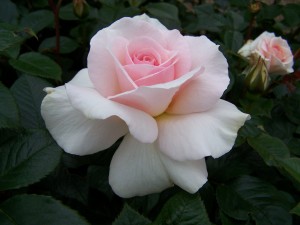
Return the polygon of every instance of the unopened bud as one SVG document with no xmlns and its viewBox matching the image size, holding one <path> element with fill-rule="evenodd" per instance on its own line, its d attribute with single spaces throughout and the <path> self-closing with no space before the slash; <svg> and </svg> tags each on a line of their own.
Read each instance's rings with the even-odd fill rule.
<svg viewBox="0 0 300 225">
<path fill-rule="evenodd" d="M 265 91 L 268 88 L 270 80 L 269 75 L 267 70 L 266 65 L 264 61 L 260 56 L 256 61 L 256 63 L 248 67 L 245 72 L 246 74 L 245 80 L 244 81 L 249 90 L 253 92 L 257 92 L 261 93 Z"/>
<path fill-rule="evenodd" d="M 78 18 L 82 19 L 88 16 L 89 12 L 89 6 L 85 0 L 73 0 L 73 9 L 74 13 Z"/>
<path fill-rule="evenodd" d="M 255 3 L 251 3 L 249 7 L 250 11 L 250 12 L 254 14 L 259 12 L 261 8 L 261 3 L 259 2 L 253 2 Z"/>
</svg>

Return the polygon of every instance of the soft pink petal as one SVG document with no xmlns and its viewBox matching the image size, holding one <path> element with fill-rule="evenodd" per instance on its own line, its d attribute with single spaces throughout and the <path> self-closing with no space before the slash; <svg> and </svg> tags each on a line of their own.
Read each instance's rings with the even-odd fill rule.
<svg viewBox="0 0 300 225">
<path fill-rule="evenodd" d="M 170 82 L 164 83 L 151 86 L 143 86 L 136 89 L 132 91 L 126 92 L 119 95 L 113 96 L 109 98 L 114 101 L 138 109 L 147 113 L 153 116 L 156 116 L 164 112 L 172 100 L 173 97 L 180 87 L 191 80 L 192 78 L 197 76 L 203 72 L 202 68 L 198 68 L 177 79 Z"/>
<path fill-rule="evenodd" d="M 192 68 L 199 66 L 203 66 L 205 70 L 203 74 L 179 90 L 167 112 L 174 114 L 185 114 L 189 113 L 206 111 L 215 105 L 226 89 L 229 83 L 228 70 L 228 65 L 226 59 L 222 53 L 218 50 L 218 46 L 216 45 L 204 36 L 196 37 L 185 36 L 186 40 L 189 44 L 190 53 L 192 57 Z"/>
<path fill-rule="evenodd" d="M 127 57 L 131 57 L 126 59 L 126 64 L 130 64 L 133 63 L 138 64 L 136 60 L 136 56 L 141 53 L 151 55 L 155 60 L 155 65 L 159 65 L 169 59 L 169 58 L 173 53 L 164 48 L 160 43 L 155 40 L 145 36 L 141 36 L 134 39 L 129 42 L 127 46 L 127 53 L 128 51 Z"/>
<path fill-rule="evenodd" d="M 120 93 L 132 90 L 138 87 L 130 76 L 120 62 L 113 52 L 110 50 L 109 50 L 115 65 L 114 69 L 116 73 L 117 80 L 120 92 L 118 93 Z M 118 94 L 117 92 L 116 94 Z"/>
<path fill-rule="evenodd" d="M 127 198 L 135 196 L 140 196 L 159 192 L 167 188 L 173 186 L 163 164 L 162 163 L 158 152 L 155 148 L 153 144 L 147 144 L 139 142 L 130 135 L 126 135 L 124 139 L 112 158 L 111 165 L 110 164 L 109 182 L 114 192 L 118 195 L 124 198 Z"/>
<path fill-rule="evenodd" d="M 165 33 L 165 39 L 167 40 L 167 44 L 163 46 L 168 49 L 176 52 L 177 62 L 176 60 L 175 69 L 175 78 L 177 78 L 196 68 L 200 66 L 205 66 L 202 64 L 203 65 L 198 64 L 197 66 L 192 67 L 192 61 L 194 56 L 191 53 L 190 48 L 190 44 L 187 40 L 185 36 L 181 36 L 183 35 L 177 30 L 172 30 L 170 31 Z"/>
<path fill-rule="evenodd" d="M 172 182 L 180 187 L 186 191 L 190 193 L 194 193 L 196 192 L 206 183 L 207 179 L 207 171 L 206 166 L 205 159 L 195 160 L 191 161 L 185 160 L 187 161 L 180 161 L 174 160 L 165 155 L 161 153 L 160 157 Z"/>
<path fill-rule="evenodd" d="M 117 103 L 109 100 L 100 95 L 95 89 L 74 86 L 70 84 L 66 84 L 67 94 L 73 107 L 81 112 L 89 119 L 101 119 L 101 120 L 116 116 L 120 118 L 125 121 L 129 128 L 130 133 L 136 138 L 140 141 L 144 143 L 151 143 L 155 141 L 157 137 L 158 133 L 156 121 L 149 115 L 139 110 Z"/>
<path fill-rule="evenodd" d="M 175 73 L 174 69 L 174 65 L 173 64 L 165 68 L 160 68 L 161 70 L 157 72 L 144 77 L 137 80 L 135 82 L 137 86 L 149 86 L 159 84 L 161 84 L 175 80 L 174 79 Z"/>
<path fill-rule="evenodd" d="M 87 118 L 83 113 L 72 106 L 67 96 L 65 88 L 61 86 L 57 88 L 46 88 L 47 94 L 42 103 L 41 108 L 41 113 L 47 128 L 60 147 L 61 146 L 66 152 L 73 154 L 80 155 L 94 154 L 94 153 L 108 148 L 122 136 L 126 134 L 128 130 L 126 123 L 118 117 L 114 116 L 103 119 L 95 119 Z M 82 80 L 81 78 L 82 73 L 79 73 L 79 77 L 77 76 L 73 79 L 72 83 Z"/>
<path fill-rule="evenodd" d="M 185 115 L 172 115 L 164 114 L 161 116 L 156 118 L 158 124 L 159 132 L 158 142 L 159 148 L 163 153 L 175 160 L 183 161 L 188 160 L 198 160 L 208 156 L 219 157 L 228 152 L 234 144 L 239 129 L 250 116 L 241 112 L 232 104 L 223 100 L 219 100 L 215 106 L 209 110 L 204 112 Z"/>
<path fill-rule="evenodd" d="M 133 89 L 137 87 L 127 73 L 123 68 L 121 63 L 125 63 L 126 54 L 126 48 L 128 41 L 122 37 L 118 37 L 113 38 L 109 37 L 109 32 L 100 31 L 92 38 L 90 51 L 88 57 L 88 70 L 90 78 L 93 83 L 95 87 L 102 96 L 106 97 L 118 94 L 125 91 Z"/>
</svg>

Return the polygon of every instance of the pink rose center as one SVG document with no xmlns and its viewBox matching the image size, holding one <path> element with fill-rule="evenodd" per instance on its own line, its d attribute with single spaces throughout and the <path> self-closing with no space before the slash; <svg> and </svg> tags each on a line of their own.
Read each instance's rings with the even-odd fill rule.
<svg viewBox="0 0 300 225">
<path fill-rule="evenodd" d="M 147 64 L 157 66 L 161 63 L 160 60 L 160 55 L 156 52 L 151 49 L 142 49 L 141 51 L 136 53 L 132 58 L 133 63 L 136 64 Z"/>
<path fill-rule="evenodd" d="M 156 41 L 148 37 L 140 37 L 130 41 L 126 47 L 127 49 L 123 66 L 128 75 L 137 86 L 148 86 L 168 82 L 174 80 L 175 76 L 174 66 L 177 61 L 177 53 L 173 51 L 170 51 Z"/>
</svg>

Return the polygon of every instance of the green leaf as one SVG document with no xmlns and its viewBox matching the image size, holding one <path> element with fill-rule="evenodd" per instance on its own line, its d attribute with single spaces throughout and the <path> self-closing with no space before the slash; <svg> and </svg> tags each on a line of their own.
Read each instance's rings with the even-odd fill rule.
<svg viewBox="0 0 300 225">
<path fill-rule="evenodd" d="M 111 197 L 114 195 L 108 181 L 109 169 L 109 167 L 107 166 L 100 166 L 91 165 L 88 169 L 88 177 L 89 185 L 94 188 L 95 188 L 104 193 L 108 196 Z"/>
<path fill-rule="evenodd" d="M 23 38 L 16 34 L 12 31 L 8 30 L 0 30 L 0 52 L 3 52 L 8 50 L 13 47 L 20 47 L 20 45 L 23 40 Z"/>
<path fill-rule="evenodd" d="M 151 224 L 151 221 L 143 216 L 127 205 L 125 205 L 119 216 L 117 218 L 113 223 L 113 225 L 147 225 Z"/>
<path fill-rule="evenodd" d="M 241 33 L 237 31 L 227 30 L 229 31 L 225 31 L 224 39 L 224 43 L 226 47 L 234 52 L 237 52 L 239 50 L 243 43 L 243 37 L 242 33 Z"/>
<path fill-rule="evenodd" d="M 300 158 L 292 157 L 293 158 L 289 158 L 280 160 L 280 166 L 284 168 L 284 170 L 290 174 L 294 179 L 300 183 Z"/>
<path fill-rule="evenodd" d="M 244 125 L 245 126 L 242 126 L 238 132 L 238 134 L 237 138 L 235 142 L 235 147 L 237 147 L 244 143 L 247 139 L 247 138 L 251 137 L 255 137 L 261 133 L 262 133 L 262 130 L 258 127 L 261 126 L 260 121 L 256 121 L 256 117 L 254 116 L 252 116 L 251 119 L 246 121 Z"/>
<path fill-rule="evenodd" d="M 77 174 L 70 173 L 70 171 L 62 166 L 60 166 L 55 172 L 50 174 L 47 178 L 43 179 L 42 184 L 42 185 L 47 187 L 47 189 L 51 191 L 56 196 L 62 196 L 63 198 L 67 198 L 78 201 L 84 205 L 88 205 L 89 187 L 88 183 L 85 177 L 77 175 Z"/>
<path fill-rule="evenodd" d="M 233 149 L 231 152 L 219 158 L 215 159 L 211 157 L 208 157 L 206 161 L 208 172 L 209 180 L 213 180 L 218 182 L 218 183 L 227 181 L 240 176 L 243 175 L 248 174 L 252 171 L 250 167 L 247 163 L 247 159 L 251 156 L 249 151 L 246 151 Z"/>
<path fill-rule="evenodd" d="M 247 23 L 245 22 L 244 17 L 237 13 L 233 11 L 229 11 L 227 14 L 227 19 L 229 26 L 230 29 L 235 30 L 241 31 L 247 27 Z"/>
<path fill-rule="evenodd" d="M 67 4 L 61 7 L 59 13 L 59 18 L 63 20 L 79 20 L 79 18 L 74 14 L 73 7 L 73 3 L 68 3 L 70 4 Z"/>
<path fill-rule="evenodd" d="M 156 225 L 166 225 L 164 224 L 173 225 L 209 225 L 211 224 L 207 215 L 205 207 L 198 195 L 194 195 L 188 194 L 184 192 L 180 192 L 171 198 L 164 206 L 154 223 Z"/>
<path fill-rule="evenodd" d="M 72 39 L 67 37 L 61 36 L 60 39 L 60 53 L 64 54 L 73 52 L 75 50 L 78 48 L 78 44 L 73 40 Z M 52 37 L 44 40 L 39 47 L 39 50 L 40 52 L 45 51 L 53 51 L 54 48 L 55 50 L 56 44 L 56 37 Z"/>
<path fill-rule="evenodd" d="M 19 111 L 14 98 L 8 89 L 0 82 L 0 100 L 1 98 L 0 105 L 0 128 L 15 128 L 19 127 L 20 118 L 19 117 Z"/>
<path fill-rule="evenodd" d="M 257 16 L 257 19 L 260 23 L 263 20 L 274 20 L 281 12 L 281 6 L 280 6 L 276 4 L 271 4 L 273 5 L 264 5 L 261 9 Z"/>
<path fill-rule="evenodd" d="M 38 181 L 54 170 L 60 161 L 62 152 L 61 150 L 49 135 L 47 131 L 41 130 L 37 130 L 34 132 L 29 132 L 24 134 L 20 134 L 14 138 L 6 142 L 1 146 L 0 157 L 0 190 L 4 190 L 13 189 L 29 185 Z"/>
<path fill-rule="evenodd" d="M 294 203 L 292 197 L 286 193 L 276 190 L 276 188 L 265 182 L 254 177 L 244 176 L 231 183 L 230 185 L 224 186 L 219 186 L 217 190 L 217 198 L 219 205 L 223 212 L 229 216 L 238 220 L 248 220 L 248 214 L 255 220 L 257 225 L 292 225 L 292 217 L 288 212 Z"/>
<path fill-rule="evenodd" d="M 0 15 L 0 21 L 1 21 L 14 24 L 17 23 L 18 18 L 19 14 L 16 5 L 9 0 L 1 0 Z"/>
<path fill-rule="evenodd" d="M 46 78 L 57 80 L 61 80 L 61 77 L 62 71 L 59 65 L 51 59 L 50 58 L 39 53 L 33 52 L 23 53 L 18 59 L 12 59 L 9 61 L 10 65 L 14 67 L 15 69 L 28 74 L 31 75 Z"/>
<path fill-rule="evenodd" d="M 299 26 L 300 22 L 300 8 L 299 3 L 297 4 L 289 4 L 282 8 L 284 18 L 284 22 L 291 27 L 295 27 Z"/>
<path fill-rule="evenodd" d="M 213 32 L 219 32 L 221 31 L 221 27 L 225 25 L 224 24 L 225 21 L 223 16 L 219 14 L 215 13 L 214 9 L 212 4 L 200 4 L 202 5 L 198 5 L 195 7 L 195 11 L 197 16 L 197 26 L 196 24 L 197 30 L 201 30 Z M 209 22 L 209 23 L 207 22 L 208 20 Z"/>
<path fill-rule="evenodd" d="M 48 196 L 34 195 L 19 195 L 11 198 L 7 200 L 0 205 L 0 224 L 3 225 L 68 225 L 88 225 L 85 219 L 84 219 L 76 212 L 64 205 L 60 202 Z"/>
<path fill-rule="evenodd" d="M 21 19 L 20 24 L 21 27 L 28 27 L 32 29 L 35 33 L 37 33 L 48 26 L 53 22 L 54 18 L 53 14 L 51 11 L 47 10 L 39 10 L 30 13 L 26 15 Z"/>
<path fill-rule="evenodd" d="M 14 84 L 11 89 L 11 91 L 15 98 L 20 110 L 21 119 L 21 123 L 23 127 L 28 128 L 45 128 L 44 122 L 41 116 L 40 109 L 41 103 L 43 99 L 46 94 L 43 90 L 46 86 L 47 87 L 53 86 L 51 84 L 40 78 L 24 75 L 18 79 Z"/>
<path fill-rule="evenodd" d="M 297 124 L 300 125 L 300 88 L 299 91 L 296 92 L 288 98 L 283 100 L 283 105 L 285 112 L 285 113 L 289 120 L 293 121 L 292 122 Z"/>
<path fill-rule="evenodd" d="M 165 25 L 169 28 L 179 28 L 180 26 L 180 22 L 178 16 L 178 9 L 175 5 L 167 3 L 161 2 L 157 3 L 150 3 L 145 6 L 145 8 L 152 16 L 157 18 Z"/>
<path fill-rule="evenodd" d="M 241 100 L 240 101 L 240 102 L 243 107 L 244 111 L 245 111 L 253 116 L 253 115 L 260 116 L 264 116 L 271 117 L 271 112 L 274 106 L 274 103 L 272 99 L 270 99 L 262 98 L 261 96 L 247 93 L 247 97 Z"/>
<path fill-rule="evenodd" d="M 266 164 L 270 166 L 278 166 L 278 160 L 281 159 L 288 158 L 289 156 L 289 150 L 285 144 L 279 139 L 268 135 L 266 134 L 260 134 L 260 135 L 256 137 L 252 137 L 248 138 L 248 142 L 251 147 L 257 151 L 259 155 L 263 158 Z"/>
<path fill-rule="evenodd" d="M 217 189 L 216 195 L 218 203 L 220 207 L 223 211 L 224 213 L 233 218 L 240 220 L 247 220 L 248 216 L 248 213 L 252 210 L 253 206 L 248 202 L 240 196 L 231 188 L 227 186 L 219 186 Z"/>
<path fill-rule="evenodd" d="M 300 216 L 300 201 L 290 212 L 299 216 Z"/>
</svg>

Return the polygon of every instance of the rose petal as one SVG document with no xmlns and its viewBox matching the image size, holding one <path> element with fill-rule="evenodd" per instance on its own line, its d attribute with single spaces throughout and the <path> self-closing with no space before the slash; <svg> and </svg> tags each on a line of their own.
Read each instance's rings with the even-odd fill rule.
<svg viewBox="0 0 300 225">
<path fill-rule="evenodd" d="M 118 64 L 123 65 L 126 57 L 126 50 L 124 50 L 125 43 L 129 43 L 137 37 L 146 37 L 155 41 L 160 44 L 163 48 L 177 52 L 178 58 L 177 62 L 175 65 L 175 78 L 179 77 L 191 70 L 190 63 L 191 60 L 188 45 L 179 31 L 175 30 L 170 31 L 163 29 L 163 25 L 159 26 L 157 25 L 158 21 L 152 19 L 148 19 L 146 15 L 141 17 L 146 19 L 140 21 L 139 17 L 133 18 L 123 18 L 117 21 L 107 28 L 101 30 L 92 38 L 90 51 L 88 57 L 88 68 L 91 79 L 96 89 L 105 97 L 112 96 L 122 92 L 130 90 L 135 88 L 134 85 Z"/>
<path fill-rule="evenodd" d="M 139 64 L 135 61 L 138 59 L 134 58 L 139 54 L 142 53 L 150 55 L 155 59 L 155 65 L 159 65 L 163 63 L 170 58 L 173 54 L 173 52 L 166 49 L 162 46 L 157 41 L 152 39 L 148 37 L 143 36 L 134 39 L 129 42 L 127 48 L 126 60 L 126 64 L 134 64 L 132 63 Z"/>
<path fill-rule="evenodd" d="M 138 109 L 147 113 L 153 116 L 156 116 L 164 112 L 172 100 L 173 97 L 180 87 L 191 80 L 192 78 L 197 76 L 203 72 L 203 68 L 196 68 L 194 70 L 179 78 L 170 82 L 155 85 L 151 86 L 143 86 L 136 89 L 132 91 L 126 92 L 115 96 L 109 97 L 109 99 L 134 108 Z"/>
<path fill-rule="evenodd" d="M 94 87 L 92 82 L 91 81 L 88 73 L 88 69 L 86 68 L 82 69 L 81 69 L 72 80 L 68 82 L 68 83 L 79 86 L 84 87 L 88 87 L 92 88 Z"/>
<path fill-rule="evenodd" d="M 216 45 L 204 36 L 196 37 L 188 37 L 187 35 L 186 39 L 190 46 L 191 55 L 193 60 L 192 63 L 192 68 L 201 65 L 205 68 L 203 74 L 179 90 L 167 111 L 168 113 L 175 114 L 183 114 L 206 111 L 215 105 L 226 89 L 229 83 L 228 70 L 228 65 L 226 59 L 222 53 L 218 50 L 218 46 Z"/>
<path fill-rule="evenodd" d="M 239 129 L 249 117 L 248 115 L 241 112 L 232 104 L 223 100 L 219 100 L 215 107 L 206 112 L 183 115 L 170 115 L 164 114 L 161 116 L 156 118 L 159 129 L 159 136 L 157 141 L 159 146 L 159 149 L 168 156 L 175 160 L 183 161 L 188 160 L 198 160 L 210 155 L 216 158 L 228 152 L 232 147 L 237 136 L 237 132 Z"/>
<path fill-rule="evenodd" d="M 206 183 L 207 179 L 207 171 L 206 166 L 205 159 L 203 159 L 191 161 L 185 160 L 187 161 L 180 161 L 174 160 L 165 155 L 161 153 L 160 156 L 168 174 L 169 174 L 170 178 L 173 182 L 174 183 L 186 191 L 190 193 L 194 193 L 199 190 L 199 188 L 203 186 Z"/>
<path fill-rule="evenodd" d="M 138 141 L 130 135 L 126 135 L 124 139 L 112 158 L 111 165 L 110 164 L 109 182 L 114 192 L 121 197 L 126 198 L 137 196 L 147 195 L 147 194 L 159 192 L 173 185 L 172 184 L 161 161 L 158 153 L 153 144 L 145 144 Z"/>
<path fill-rule="evenodd" d="M 109 100 L 103 97 L 94 89 L 80 87 L 71 85 L 72 84 L 66 84 L 66 88 L 68 96 L 73 107 L 77 109 L 83 113 L 87 118 L 92 119 L 106 119 L 115 115 L 125 121 L 129 128 L 130 133 L 136 138 L 140 141 L 144 143 L 151 143 L 155 141 L 157 137 L 158 133 L 156 121 L 149 115 L 139 110 L 117 103 Z"/>
<path fill-rule="evenodd" d="M 65 88 L 61 86 L 57 88 L 47 88 L 46 90 L 48 93 L 44 99 L 41 106 L 41 113 L 47 128 L 60 147 L 61 146 L 66 152 L 73 154 L 80 155 L 92 154 L 109 147 L 122 136 L 126 134 L 128 130 L 126 123 L 122 120 L 115 116 L 113 116 L 103 120 L 87 118 L 84 114 L 73 107 L 68 98 Z M 83 77 L 80 76 L 84 73 L 80 73 L 79 76 L 73 79 L 72 83 L 75 83 Z"/>
<path fill-rule="evenodd" d="M 292 67 L 293 64 L 287 63 L 288 64 L 283 64 L 281 60 L 277 59 L 276 57 L 272 57 L 272 59 L 270 60 L 265 60 L 266 65 L 269 73 L 275 75 L 273 74 L 280 75 L 284 75 L 288 73 L 290 73 L 294 71 Z"/>
<path fill-rule="evenodd" d="M 164 25 L 159 22 L 160 21 L 154 18 L 150 18 L 147 14 L 141 14 L 143 15 L 139 15 L 132 18 L 137 21 L 138 21 L 142 20 L 150 24 L 159 29 L 164 30 L 168 30 Z"/>
<path fill-rule="evenodd" d="M 129 90 L 131 90 L 137 87 L 132 80 L 124 70 L 121 64 L 125 62 L 125 54 L 127 42 L 124 38 L 120 37 L 112 39 L 107 37 L 106 34 L 110 32 L 102 32 L 100 31 L 92 38 L 90 51 L 88 57 L 88 70 L 90 78 L 98 92 L 105 97 L 111 96 Z"/>
</svg>

